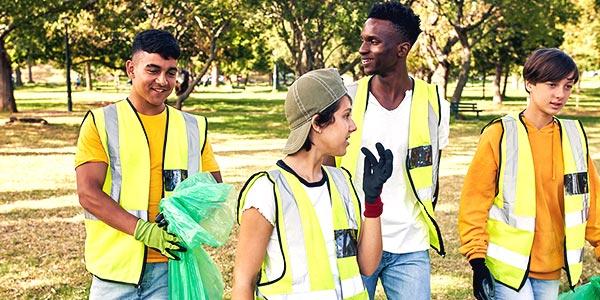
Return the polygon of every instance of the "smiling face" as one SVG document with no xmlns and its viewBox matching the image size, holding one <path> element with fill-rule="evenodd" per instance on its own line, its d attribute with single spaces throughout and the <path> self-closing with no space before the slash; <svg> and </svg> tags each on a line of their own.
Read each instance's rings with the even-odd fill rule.
<svg viewBox="0 0 600 300">
<path fill-rule="evenodd" d="M 164 101 L 171 93 L 175 85 L 177 70 L 177 62 L 174 58 L 165 59 L 156 53 L 150 53 L 143 51 L 139 51 L 133 55 L 132 60 L 128 60 L 126 64 L 127 75 L 132 80 L 132 86 L 129 98 L 138 112 L 147 115 L 154 115 L 163 111 L 165 107 Z"/>
<path fill-rule="evenodd" d="M 572 88 L 574 84 L 573 74 L 572 74 L 558 81 L 539 82 L 537 83 L 526 82 L 526 87 L 530 94 L 530 101 L 527 108 L 540 113 L 548 117 L 554 116 L 559 113 L 566 103 L 572 91 Z"/>
<path fill-rule="evenodd" d="M 356 126 L 351 117 L 351 99 L 346 95 L 340 99 L 340 103 L 338 108 L 333 115 L 333 122 L 323 127 L 318 127 L 317 125 L 313 125 L 313 130 L 311 133 L 314 138 L 314 144 L 319 146 L 323 153 L 333 156 L 343 156 L 346 152 L 346 148 L 349 144 L 348 140 L 350 136 L 350 134 L 356 130 Z"/>
<path fill-rule="evenodd" d="M 358 52 L 361 56 L 361 62 L 365 73 L 369 75 L 385 75 L 392 72 L 407 54 L 410 47 L 410 43 L 400 41 L 400 36 L 396 29 L 391 21 L 371 18 L 366 21 L 361 34 L 361 45 Z"/>
</svg>

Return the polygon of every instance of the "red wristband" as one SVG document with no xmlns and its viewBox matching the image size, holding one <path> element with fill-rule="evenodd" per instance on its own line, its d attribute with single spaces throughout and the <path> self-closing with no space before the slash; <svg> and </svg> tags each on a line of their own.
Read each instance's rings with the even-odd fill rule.
<svg viewBox="0 0 600 300">
<path fill-rule="evenodd" d="M 363 215 L 367 218 L 376 218 L 378 217 L 382 214 L 383 210 L 383 204 L 381 200 L 380 196 L 378 196 L 373 203 L 368 203 L 370 202 L 365 201 L 365 209 Z"/>
</svg>

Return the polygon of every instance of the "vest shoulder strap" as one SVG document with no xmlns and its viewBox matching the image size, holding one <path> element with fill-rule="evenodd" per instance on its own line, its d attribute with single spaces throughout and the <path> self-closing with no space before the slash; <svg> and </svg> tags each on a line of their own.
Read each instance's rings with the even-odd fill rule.
<svg viewBox="0 0 600 300">
<path fill-rule="evenodd" d="M 252 174 L 249 179 L 245 182 L 239 193 L 238 197 L 237 210 L 236 209 L 237 215 L 238 225 L 240 224 L 241 218 L 241 210 L 244 206 L 245 200 L 247 193 L 254 183 L 260 178 L 264 176 L 268 176 L 267 177 L 275 186 L 274 180 L 270 177 L 266 171 L 262 171 Z"/>
</svg>

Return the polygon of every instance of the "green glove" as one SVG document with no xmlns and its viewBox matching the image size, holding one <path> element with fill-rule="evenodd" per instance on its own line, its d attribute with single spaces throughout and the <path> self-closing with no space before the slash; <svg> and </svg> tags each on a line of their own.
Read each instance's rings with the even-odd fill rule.
<svg viewBox="0 0 600 300">
<path fill-rule="evenodd" d="M 162 254 L 170 259 L 179 260 L 181 259 L 175 254 L 176 251 L 185 252 L 186 248 L 181 245 L 178 237 L 159 227 L 157 223 L 152 223 L 139 219 L 134 232 L 135 239 L 142 242 L 147 246 L 155 249 L 161 252 Z"/>
</svg>

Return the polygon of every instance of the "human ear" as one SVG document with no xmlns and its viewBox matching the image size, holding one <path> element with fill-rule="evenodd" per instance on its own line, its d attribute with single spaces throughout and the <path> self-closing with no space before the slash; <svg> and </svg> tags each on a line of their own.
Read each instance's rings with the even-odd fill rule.
<svg viewBox="0 0 600 300">
<path fill-rule="evenodd" d="M 410 50 L 412 46 L 409 42 L 400 42 L 397 46 L 397 53 L 398 57 L 407 57 Z"/>
<path fill-rule="evenodd" d="M 318 125 L 317 126 L 316 120 L 317 122 L 318 115 L 314 115 L 311 119 L 311 126 L 314 131 L 318 133 L 321 133 L 322 129 L 323 128 Z"/>
<path fill-rule="evenodd" d="M 126 72 L 129 78 L 132 79 L 135 77 L 134 72 L 134 64 L 132 60 L 127 60 L 126 63 Z"/>
</svg>

